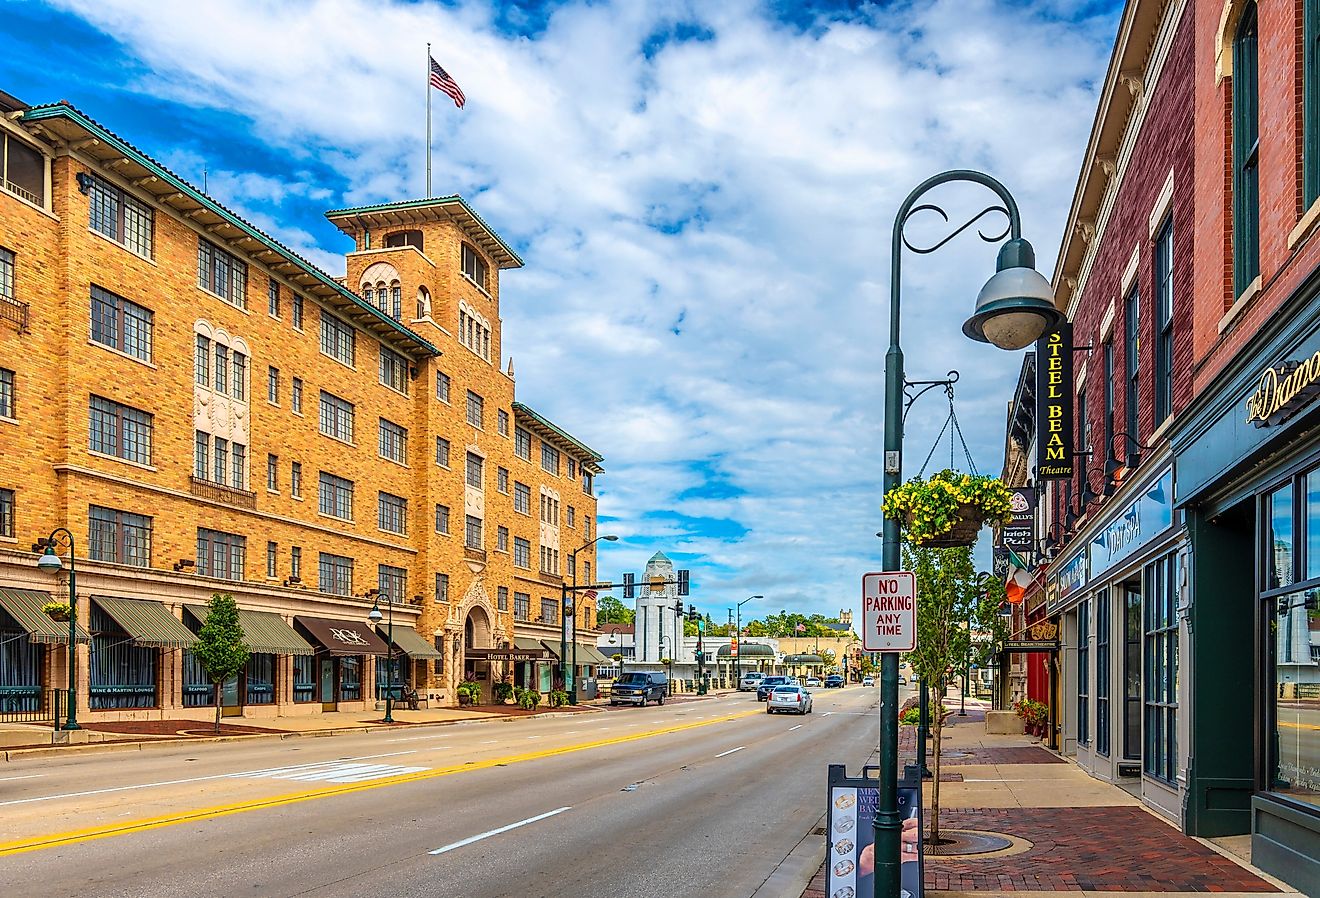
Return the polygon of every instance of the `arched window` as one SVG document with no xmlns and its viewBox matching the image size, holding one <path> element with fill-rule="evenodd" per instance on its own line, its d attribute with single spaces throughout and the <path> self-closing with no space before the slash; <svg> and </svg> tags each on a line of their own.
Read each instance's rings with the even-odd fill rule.
<svg viewBox="0 0 1320 898">
<path fill-rule="evenodd" d="M 423 286 L 418 288 L 417 299 L 417 311 L 416 318 L 421 319 L 430 318 L 432 314 L 430 294 L 426 287 Z"/>
</svg>

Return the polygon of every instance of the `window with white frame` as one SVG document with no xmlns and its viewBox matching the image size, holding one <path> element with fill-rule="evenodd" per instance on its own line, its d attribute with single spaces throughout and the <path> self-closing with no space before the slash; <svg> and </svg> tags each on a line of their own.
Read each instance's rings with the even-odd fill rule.
<svg viewBox="0 0 1320 898">
<path fill-rule="evenodd" d="M 290 483 L 291 495 L 296 498 L 302 498 L 302 467 L 300 462 L 292 462 L 291 467 L 291 476 Z"/>
<path fill-rule="evenodd" d="M 12 370 L 0 368 L 0 418 L 14 419 L 16 415 L 16 373 Z"/>
<path fill-rule="evenodd" d="M 0 132 L 0 185 L 12 193 L 35 205 L 45 208 L 46 204 L 45 185 L 46 181 L 47 159 L 42 153 L 17 137 L 6 132 Z"/>
<path fill-rule="evenodd" d="M 0 247 L 0 301 L 12 301 L 16 300 L 15 289 L 15 261 L 16 257 L 13 251 Z"/>
<path fill-rule="evenodd" d="M 297 294 L 292 294 L 292 326 L 299 331 L 303 330 L 304 324 L 304 301 L 303 297 Z"/>
<path fill-rule="evenodd" d="M 268 314 L 272 317 L 279 318 L 281 313 L 281 292 L 280 285 L 272 277 L 268 282 Z"/>
<path fill-rule="evenodd" d="M 280 379 L 279 369 L 272 366 L 268 366 L 268 402 L 274 405 L 278 405 L 280 400 Z"/>
<path fill-rule="evenodd" d="M 462 273 L 470 280 L 474 282 L 484 290 L 488 290 L 487 278 L 488 274 L 488 266 L 477 251 L 470 245 L 463 243 L 461 253 Z"/>
<path fill-rule="evenodd" d="M 451 402 L 450 401 L 451 379 L 449 375 L 438 371 L 436 382 L 436 398 L 440 401 L 447 403 Z"/>
<path fill-rule="evenodd" d="M 267 461 L 267 482 L 266 487 L 268 491 L 274 492 L 278 492 L 278 482 L 279 460 L 277 455 L 273 454 L 268 454 Z"/>
<path fill-rule="evenodd" d="M 11 489 L 0 489 L 0 537 L 13 539 L 15 534 L 15 492 Z"/>
<path fill-rule="evenodd" d="M 296 413 L 302 414 L 303 382 L 301 378 L 294 377 L 291 383 L 291 410 Z"/>
</svg>

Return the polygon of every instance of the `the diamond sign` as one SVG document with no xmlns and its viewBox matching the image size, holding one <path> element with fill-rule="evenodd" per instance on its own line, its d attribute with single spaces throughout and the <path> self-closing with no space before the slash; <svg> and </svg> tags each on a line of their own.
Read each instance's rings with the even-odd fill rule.
<svg viewBox="0 0 1320 898">
<path fill-rule="evenodd" d="M 899 652 L 914 651 L 916 643 L 916 604 L 915 575 L 911 572 L 864 573 L 863 580 L 863 614 L 862 637 L 864 649 L 869 652 Z"/>
</svg>

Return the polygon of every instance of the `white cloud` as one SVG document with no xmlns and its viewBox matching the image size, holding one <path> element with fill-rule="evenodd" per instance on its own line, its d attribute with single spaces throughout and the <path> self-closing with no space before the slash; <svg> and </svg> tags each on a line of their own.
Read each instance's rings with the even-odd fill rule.
<svg viewBox="0 0 1320 898">
<path fill-rule="evenodd" d="M 1053 262 L 1117 15 L 1063 22 L 1056 3 L 1013 5 L 971 0 L 865 7 L 848 21 L 822 21 L 804 30 L 773 21 L 757 3 L 570 3 L 557 7 L 543 30 L 528 38 L 501 33 L 487 7 L 330 0 L 287 6 L 251 0 L 212 5 L 66 0 L 61 4 L 112 35 L 150 72 L 134 89 L 183 105 L 247 116 L 253 136 L 290 160 L 289 171 L 216 172 L 212 191 L 334 272 L 339 245 L 318 247 L 308 224 L 280 218 L 290 198 L 333 206 L 421 195 L 425 37 L 470 98 L 462 112 L 434 93 L 436 193 L 461 193 L 523 254 L 528 266 L 503 278 L 504 349 L 515 357 L 522 398 L 607 456 L 600 512 L 625 541 L 603 550 L 603 572 L 638 570 L 657 548 L 692 567 L 697 601 L 718 609 L 742 592 L 765 592 L 764 607 L 829 612 L 855 605 L 860 573 L 878 563 L 883 360 L 888 338 L 889 241 L 894 211 L 913 185 L 942 168 L 971 167 L 995 173 L 1015 193 L 1042 269 Z M 1005 407 L 1021 357 L 967 343 L 959 329 L 996 253 L 969 232 L 932 256 L 904 255 L 903 341 L 909 378 L 928 379 L 958 367 L 959 418 L 981 470 L 999 468 Z M 948 412 L 937 393 L 914 408 L 907 432 L 906 469 L 915 473 Z M 994 200 L 986 191 L 962 184 L 934 194 L 958 224 Z M 643 41 L 681 22 L 697 25 L 709 39 L 666 44 L 646 58 Z M 942 229 L 930 219 L 913 221 L 914 240 L 938 240 Z M 712 476 L 733 498 L 699 498 Z M 320 162 L 340 174 L 336 185 L 307 173 Z M 944 442 L 931 465 L 949 460 Z"/>
</svg>

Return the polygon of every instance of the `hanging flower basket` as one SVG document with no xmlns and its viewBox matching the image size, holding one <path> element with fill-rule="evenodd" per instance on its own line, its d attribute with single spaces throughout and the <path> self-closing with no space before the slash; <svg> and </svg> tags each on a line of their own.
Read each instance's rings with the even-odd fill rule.
<svg viewBox="0 0 1320 898">
<path fill-rule="evenodd" d="M 59 622 L 66 622 L 70 619 L 71 611 L 69 604 L 61 602 L 47 602 L 42 607 L 42 611 L 46 614 L 53 620 Z"/>
<path fill-rule="evenodd" d="M 899 521 L 907 540 L 915 546 L 931 548 L 954 548 L 974 545 L 982 525 L 1008 523 L 1011 519 L 1011 494 L 999 478 L 964 474 L 945 469 L 935 474 L 927 481 L 918 476 L 886 494 L 883 509 L 885 516 Z"/>
</svg>

